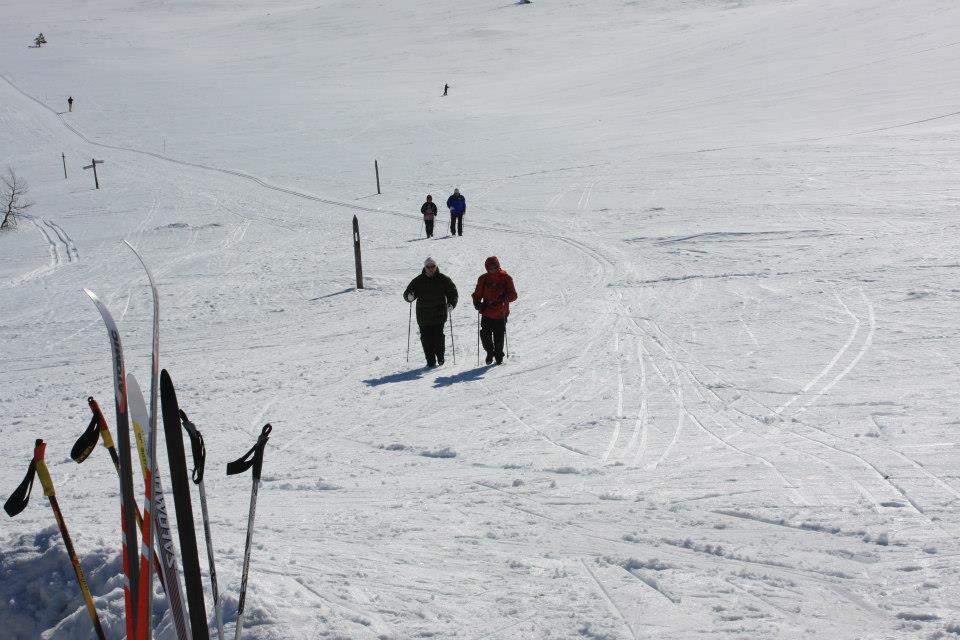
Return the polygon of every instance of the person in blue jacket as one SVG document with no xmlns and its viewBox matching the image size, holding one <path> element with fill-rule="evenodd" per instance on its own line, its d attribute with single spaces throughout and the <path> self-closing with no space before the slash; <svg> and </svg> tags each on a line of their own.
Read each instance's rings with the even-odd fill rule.
<svg viewBox="0 0 960 640">
<path fill-rule="evenodd" d="M 459 189 L 455 188 L 453 193 L 448 199 L 446 203 L 451 215 L 450 222 L 450 236 L 463 235 L 463 216 L 466 210 L 466 204 L 464 196 L 460 194 Z"/>
</svg>

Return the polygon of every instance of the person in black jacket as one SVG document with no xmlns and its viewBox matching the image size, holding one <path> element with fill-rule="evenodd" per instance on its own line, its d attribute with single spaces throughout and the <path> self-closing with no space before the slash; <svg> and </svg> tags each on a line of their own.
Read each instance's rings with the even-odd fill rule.
<svg viewBox="0 0 960 640">
<path fill-rule="evenodd" d="M 445 335 L 443 331 L 449 313 L 457 305 L 458 293 L 455 285 L 449 277 L 439 271 L 436 261 L 429 257 L 425 260 L 422 272 L 410 282 L 403 294 L 404 299 L 412 304 L 416 300 L 416 316 L 420 332 L 420 337 L 428 368 L 444 364 L 445 346 Z"/>
<path fill-rule="evenodd" d="M 425 225 L 426 237 L 429 238 L 433 237 L 434 222 L 437 214 L 437 209 L 436 205 L 432 200 L 432 195 L 426 195 L 426 201 L 421 208 Z"/>
</svg>

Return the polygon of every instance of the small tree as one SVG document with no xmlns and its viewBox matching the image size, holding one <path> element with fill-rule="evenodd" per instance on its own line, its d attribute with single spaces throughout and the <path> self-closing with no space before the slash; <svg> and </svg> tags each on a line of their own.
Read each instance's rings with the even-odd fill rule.
<svg viewBox="0 0 960 640">
<path fill-rule="evenodd" d="M 0 230 L 5 230 L 16 226 L 17 220 L 23 212 L 34 204 L 24 199 L 29 190 L 28 183 L 17 176 L 13 168 L 8 167 L 6 175 L 0 176 L 1 185 L 0 190 L 0 207 L 2 207 L 3 219 L 0 223 Z"/>
<path fill-rule="evenodd" d="M 42 44 L 46 44 L 47 42 L 42 32 L 40 32 L 36 38 L 34 40 L 35 44 L 38 48 L 42 46 Z"/>
</svg>

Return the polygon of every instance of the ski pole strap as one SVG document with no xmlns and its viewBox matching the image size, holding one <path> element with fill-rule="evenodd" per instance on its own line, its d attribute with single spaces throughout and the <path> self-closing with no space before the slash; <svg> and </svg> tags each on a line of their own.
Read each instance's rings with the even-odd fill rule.
<svg viewBox="0 0 960 640">
<path fill-rule="evenodd" d="M 271 424 L 267 423 L 263 428 L 256 444 L 243 456 L 239 459 L 227 464 L 227 475 L 233 475 L 241 473 L 245 471 L 252 466 L 254 479 L 255 481 L 259 481 L 261 474 L 264 449 L 272 429 Z"/>
<path fill-rule="evenodd" d="M 192 479 L 194 483 L 198 485 L 202 482 L 205 464 L 205 444 L 201 433 L 197 430 L 195 426 L 189 419 L 186 413 L 181 408 L 179 412 L 183 427 L 187 432 L 190 438 L 194 467 L 192 474 Z"/>
<path fill-rule="evenodd" d="M 38 440 L 35 448 L 34 457 L 34 461 L 36 466 L 36 470 L 46 497 L 55 497 L 55 491 L 54 486 L 44 459 L 46 444 L 42 440 Z"/>
<path fill-rule="evenodd" d="M 84 432 L 77 440 L 73 446 L 70 456 L 76 463 L 82 463 L 88 457 L 95 447 L 100 435 L 100 425 L 95 415 L 91 417 L 88 427 Z M 93 398 L 88 398 L 89 402 Z"/>
<path fill-rule="evenodd" d="M 36 449 L 35 456 L 31 461 L 25 476 L 20 484 L 7 500 L 4 505 L 4 509 L 10 517 L 14 517 L 23 511 L 26 507 L 29 501 L 36 472 Z M 44 441 L 37 439 L 35 447 L 38 446 Z"/>
</svg>

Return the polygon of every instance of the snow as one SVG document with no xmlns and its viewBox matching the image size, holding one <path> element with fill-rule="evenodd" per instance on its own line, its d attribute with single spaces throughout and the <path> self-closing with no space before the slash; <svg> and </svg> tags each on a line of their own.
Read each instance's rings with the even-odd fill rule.
<svg viewBox="0 0 960 640">
<path fill-rule="evenodd" d="M 0 32 L 0 167 L 11 166 L 30 184 L 31 216 L 0 238 L 0 431 L 4 441 L 0 488 L 12 493 L 27 467 L 35 438 L 43 438 L 58 497 L 109 638 L 124 635 L 117 479 L 109 457 L 99 447 L 81 467 L 68 454 L 89 419 L 86 397 L 97 397 L 113 427 L 111 354 L 102 321 L 81 288 L 95 290 L 120 323 L 128 370 L 149 386 L 152 307 L 145 274 L 123 239 L 141 251 L 160 287 L 161 365 L 170 371 L 182 406 L 207 440 L 206 485 L 227 634 L 234 633 L 250 491 L 249 476 L 225 477 L 225 464 L 249 450 L 266 422 L 273 424 L 259 497 L 243 638 L 293 638 L 744 638 L 914 639 L 960 637 L 958 440 L 960 172 L 959 5 L 945 1 L 688 0 L 311 2 L 51 0 L 6 7 Z M 0 624 L 12 638 L 88 638 L 91 625 L 47 503 L 37 485 L 29 508 L 0 527 Z M 423 370 L 415 324 L 406 360 L 408 306 L 400 295 L 429 254 L 458 286 L 462 301 L 453 314 L 456 361 Z M 498 255 L 520 292 L 508 325 L 510 356 L 501 367 L 477 366 L 476 317 L 467 299 L 488 255 Z M 449 238 L 440 215 L 434 240 L 423 240 L 419 209 L 427 192 L 442 203 L 456 186 L 468 200 L 463 238 Z M 366 288 L 355 289 L 351 222 L 360 219 Z M 157 595 L 157 639 L 175 638 L 165 597 Z M 94 190 L 90 159 L 103 160 Z M 30 47 L 41 29 L 49 44 Z"/>
</svg>

